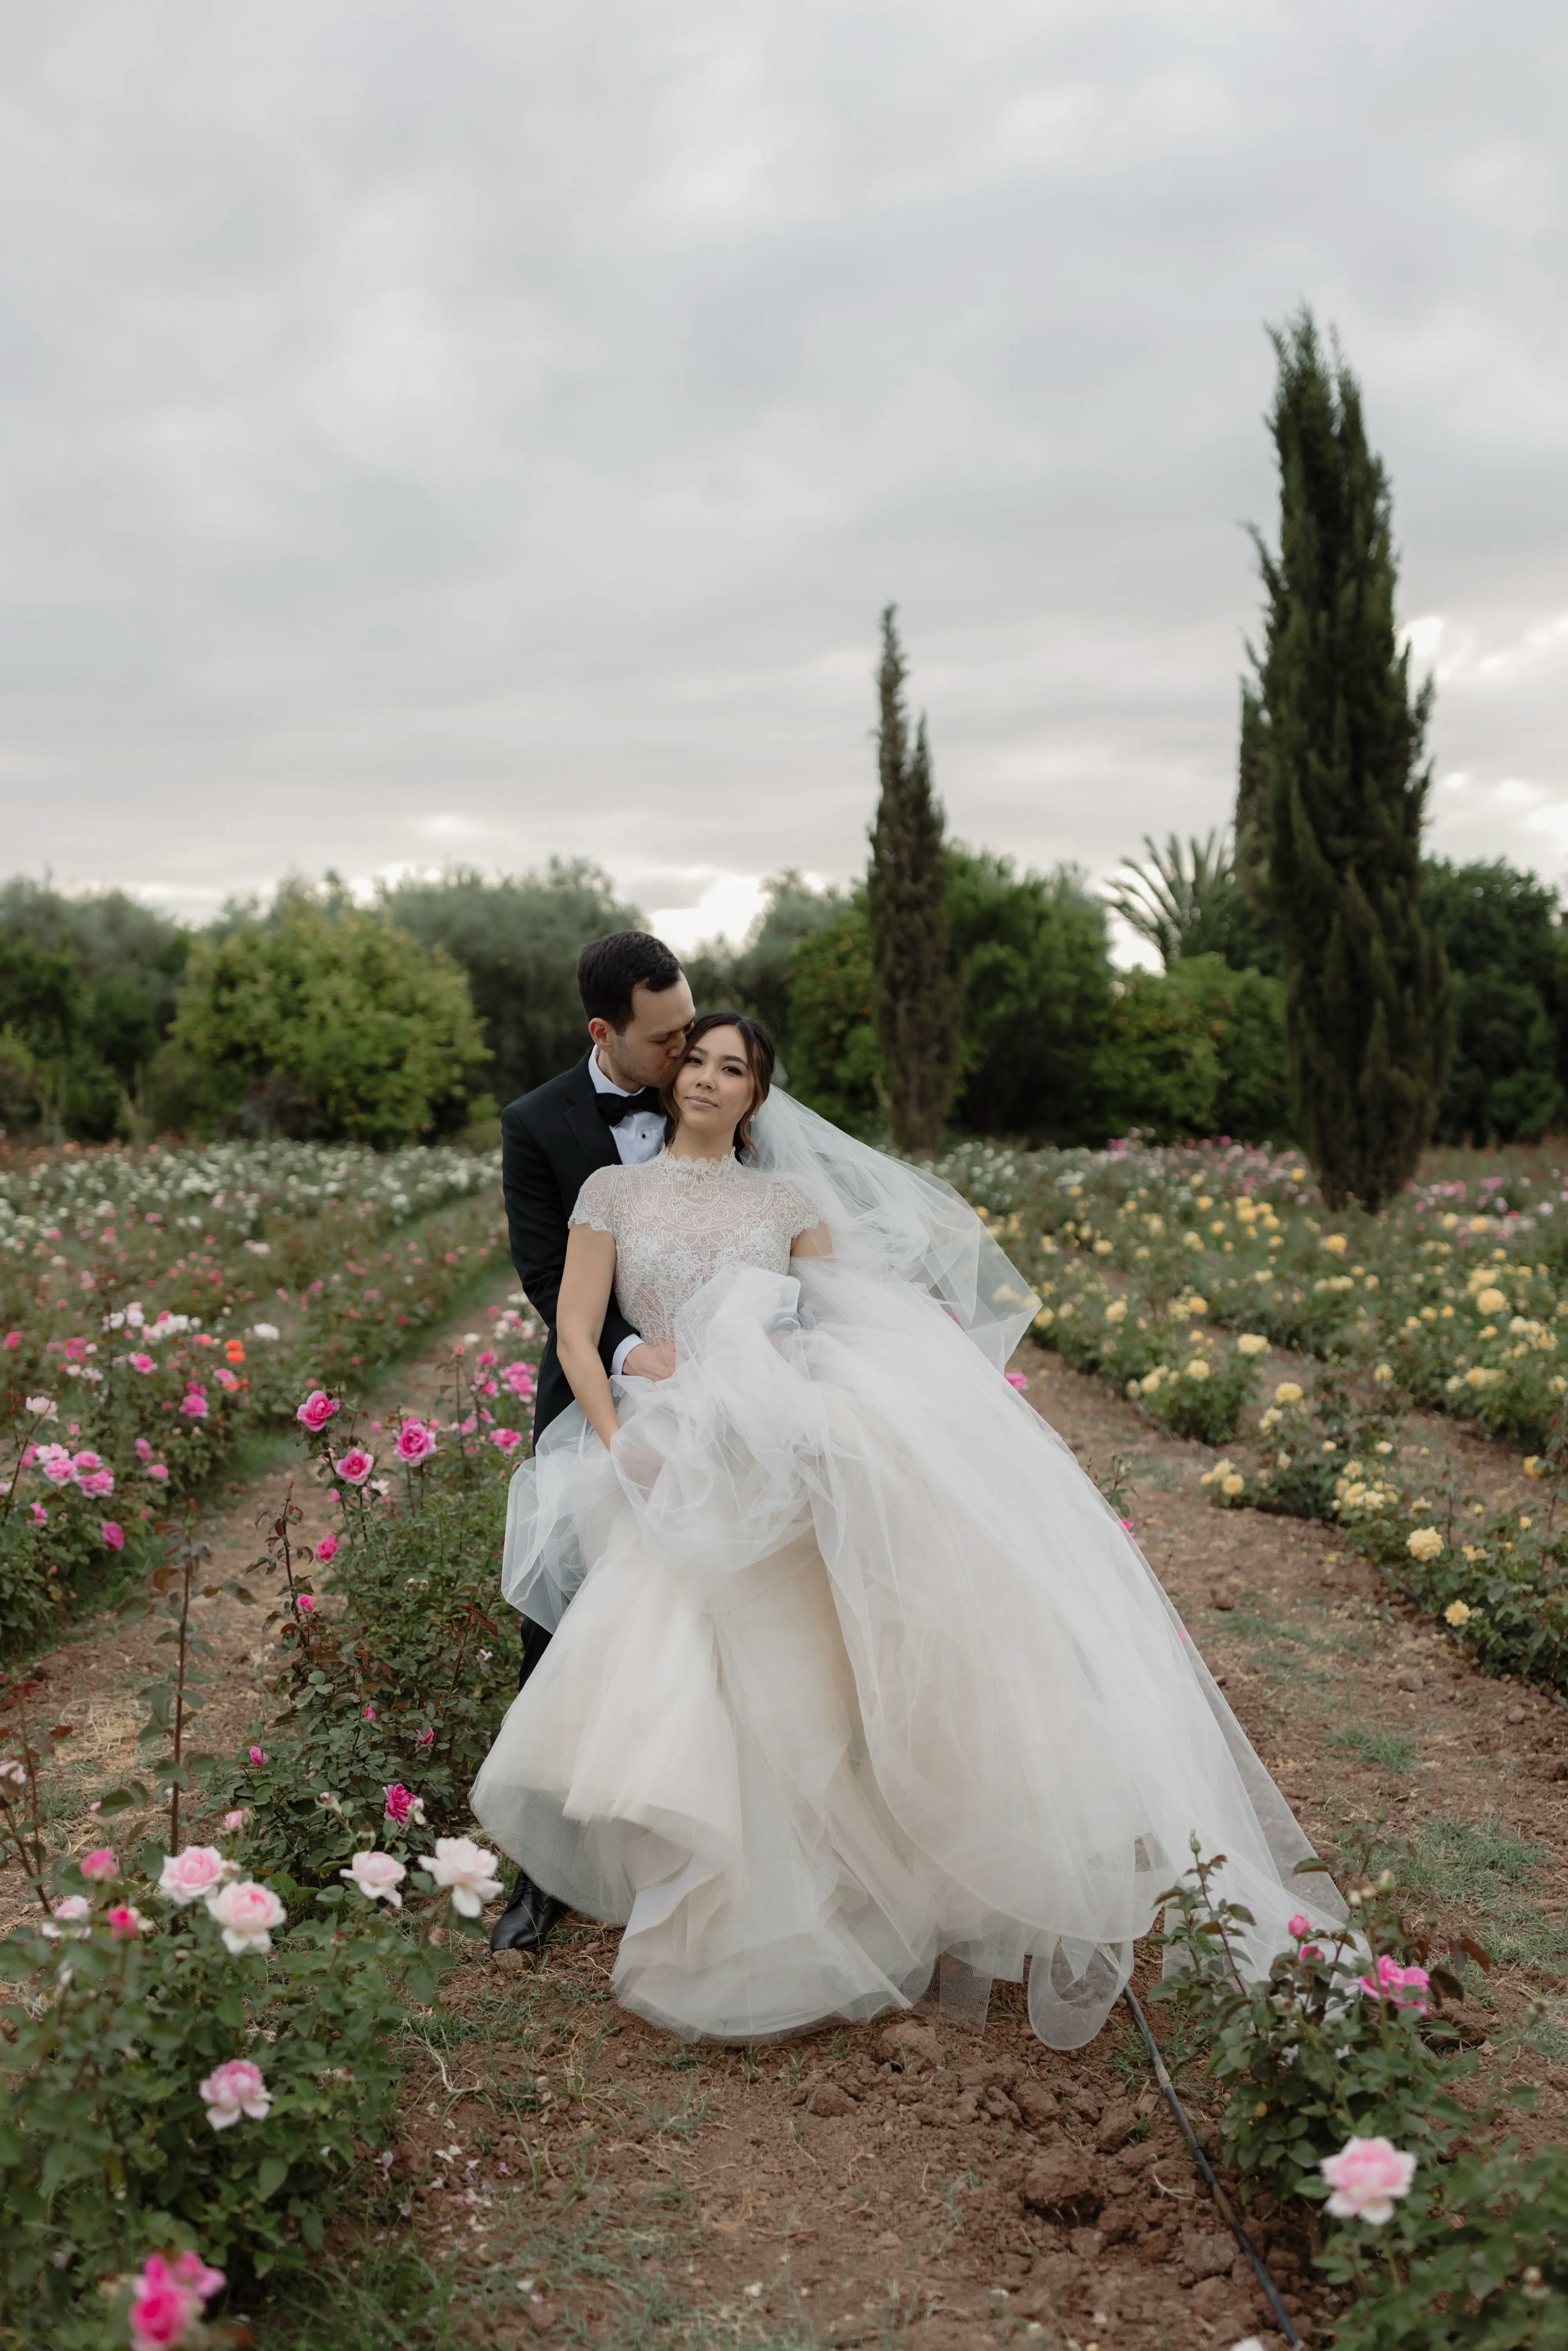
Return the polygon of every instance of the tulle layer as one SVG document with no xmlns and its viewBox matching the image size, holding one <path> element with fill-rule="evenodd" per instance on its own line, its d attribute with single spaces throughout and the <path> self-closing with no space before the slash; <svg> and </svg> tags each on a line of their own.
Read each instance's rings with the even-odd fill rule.
<svg viewBox="0 0 1568 2351">
<path fill-rule="evenodd" d="M 913 2003 L 946 1952 L 983 1976 L 1028 1977 L 1034 2030 L 1054 2048 L 1079 2047 L 1099 2030 L 1192 1840 L 1226 1855 L 1225 1891 L 1255 1914 L 1245 1964 L 1263 1973 L 1295 1910 L 1325 1926 L 1343 1914 L 1326 1879 L 1291 1874 L 1312 1855 L 1130 1536 L 1057 1437 L 925 1294 L 825 1263 L 789 1279 L 741 1268 L 711 1283 L 683 1312 L 672 1379 L 623 1384 L 612 1455 L 571 1412 L 514 1482 L 507 1545 L 507 1595 L 560 1630 L 502 1728 L 473 1792 L 474 1811 L 498 1844 L 575 1908 L 626 1926 L 614 1980 L 622 2002 L 680 2033 L 749 2038 Z"/>
</svg>

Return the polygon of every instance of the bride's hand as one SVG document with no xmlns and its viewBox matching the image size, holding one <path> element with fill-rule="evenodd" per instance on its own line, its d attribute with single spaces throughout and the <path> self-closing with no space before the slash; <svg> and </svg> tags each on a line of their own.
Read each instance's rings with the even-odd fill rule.
<svg viewBox="0 0 1568 2351">
<path fill-rule="evenodd" d="M 670 1377 L 674 1372 L 676 1364 L 674 1345 L 641 1343 L 628 1352 L 622 1367 L 622 1376 L 658 1380 Z"/>
</svg>

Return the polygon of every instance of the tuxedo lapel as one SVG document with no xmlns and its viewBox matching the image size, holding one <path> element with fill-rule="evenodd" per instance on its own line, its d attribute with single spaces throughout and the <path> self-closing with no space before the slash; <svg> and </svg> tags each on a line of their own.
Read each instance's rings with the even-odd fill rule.
<svg viewBox="0 0 1568 2351">
<path fill-rule="evenodd" d="M 565 1106 L 565 1116 L 568 1126 L 582 1150 L 591 1170 L 620 1163 L 612 1130 L 598 1111 L 589 1071 L 589 1061 L 587 1057 L 572 1074 L 573 1083 Z"/>
</svg>

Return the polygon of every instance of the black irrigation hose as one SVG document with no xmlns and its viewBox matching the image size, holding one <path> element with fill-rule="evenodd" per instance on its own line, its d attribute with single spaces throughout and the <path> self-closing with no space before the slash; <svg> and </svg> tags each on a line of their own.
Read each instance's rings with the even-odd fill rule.
<svg viewBox="0 0 1568 2351">
<path fill-rule="evenodd" d="M 1264 2261 L 1231 2210 L 1177 2095 L 1170 2075 L 1137 1999 L 1129 1985 L 1124 1988 L 1124 1995 L 1143 2038 L 1160 2087 L 1182 2133 L 1194 2163 L 1227 2225 L 1250 2265 L 1261 2291 L 1291 2351 L 1303 2351 L 1301 2338 Z"/>
</svg>

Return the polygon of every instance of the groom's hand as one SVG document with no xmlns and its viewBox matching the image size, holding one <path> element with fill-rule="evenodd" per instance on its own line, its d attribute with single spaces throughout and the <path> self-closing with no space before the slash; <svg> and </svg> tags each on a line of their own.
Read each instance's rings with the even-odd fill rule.
<svg viewBox="0 0 1568 2351">
<path fill-rule="evenodd" d="M 675 1350 L 673 1344 L 655 1344 L 641 1343 L 627 1353 L 622 1366 L 622 1375 L 656 1380 L 669 1378 L 675 1369 Z"/>
</svg>

